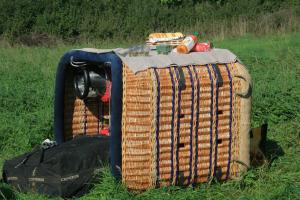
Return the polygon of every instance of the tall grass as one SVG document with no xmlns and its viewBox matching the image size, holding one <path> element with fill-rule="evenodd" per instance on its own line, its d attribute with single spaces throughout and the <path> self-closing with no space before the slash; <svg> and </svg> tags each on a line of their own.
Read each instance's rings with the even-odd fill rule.
<svg viewBox="0 0 300 200">
<path fill-rule="evenodd" d="M 230 37 L 239 37 L 244 36 L 250 33 L 255 35 L 260 36 L 277 33 L 281 34 L 282 33 L 294 32 L 300 29 L 300 18 L 296 15 L 296 10 L 292 9 L 283 9 L 275 12 L 274 13 L 260 14 L 254 17 L 244 16 L 243 15 L 230 18 L 218 19 L 214 19 L 207 21 L 197 21 L 194 25 L 187 29 L 183 29 L 188 32 L 192 32 L 194 30 L 199 30 L 205 35 L 202 35 L 208 39 L 213 39 L 217 38 L 220 39 L 224 39 Z"/>
<path fill-rule="evenodd" d="M 216 47 L 227 48 L 236 53 L 249 69 L 253 80 L 253 102 L 252 125 L 257 126 L 264 122 L 269 122 L 267 149 L 269 161 L 266 165 L 258 168 L 252 168 L 239 179 L 221 183 L 201 184 L 193 188 L 168 187 L 150 190 L 140 194 L 133 194 L 127 191 L 123 185 L 114 181 L 107 168 L 102 178 L 91 191 L 80 199 L 168 199 L 172 200 L 180 199 L 299 199 L 300 193 L 300 106 L 299 102 L 300 96 L 300 33 L 299 33 L 276 35 L 257 38 L 251 35 L 244 37 L 214 41 Z M 5 160 L 30 150 L 46 138 L 53 138 L 53 92 L 56 65 L 64 52 L 72 48 L 76 48 L 80 46 L 61 46 L 53 48 L 36 47 L 30 48 L 22 46 L 10 47 L 0 47 L 0 163 L 0 167 Z M 0 198 L 13 199 L 45 199 L 47 198 L 36 194 L 24 194 L 16 192 L 7 185 L 0 183 Z M 96 46 L 100 48 L 107 48 L 112 46 Z"/>
</svg>

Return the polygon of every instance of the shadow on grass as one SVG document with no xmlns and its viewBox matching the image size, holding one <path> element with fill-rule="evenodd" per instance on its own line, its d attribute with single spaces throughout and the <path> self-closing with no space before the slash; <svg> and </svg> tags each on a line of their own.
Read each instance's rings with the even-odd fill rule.
<svg viewBox="0 0 300 200">
<path fill-rule="evenodd" d="M 15 194 L 14 190 L 13 190 L 1 180 L 0 183 L 0 199 L 3 200 L 1 199 L 6 200 L 6 199 L 8 200 L 12 200 L 17 199 L 16 195 Z"/>
<path fill-rule="evenodd" d="M 274 161 L 278 158 L 285 155 L 285 153 L 283 149 L 278 143 L 278 142 L 274 140 L 269 140 L 269 139 L 264 143 L 266 143 L 265 146 L 265 155 L 269 163 L 270 166 L 273 162 Z"/>
<path fill-rule="evenodd" d="M 271 139 L 267 139 L 268 127 L 268 123 L 265 123 L 259 127 L 255 128 L 252 128 L 250 134 L 250 146 L 251 146 L 250 150 L 250 154 L 251 166 L 254 167 L 258 167 L 267 164 L 271 166 L 274 160 L 275 160 L 279 157 L 284 155 L 285 154 L 282 147 L 279 145 L 277 141 Z"/>
</svg>

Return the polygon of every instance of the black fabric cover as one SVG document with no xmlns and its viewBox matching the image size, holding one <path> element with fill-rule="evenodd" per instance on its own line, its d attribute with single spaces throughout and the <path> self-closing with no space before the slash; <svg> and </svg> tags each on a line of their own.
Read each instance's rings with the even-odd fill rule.
<svg viewBox="0 0 300 200">
<path fill-rule="evenodd" d="M 108 162 L 109 142 L 109 137 L 92 137 L 82 136 L 70 141 L 48 149 L 38 149 L 32 152 L 24 154 L 13 159 L 5 162 L 3 168 L 3 178 L 5 182 L 12 185 L 18 190 L 22 192 L 37 192 L 49 196 L 70 197 L 84 193 L 90 188 L 91 182 L 97 173 L 103 168 L 103 164 Z"/>
</svg>

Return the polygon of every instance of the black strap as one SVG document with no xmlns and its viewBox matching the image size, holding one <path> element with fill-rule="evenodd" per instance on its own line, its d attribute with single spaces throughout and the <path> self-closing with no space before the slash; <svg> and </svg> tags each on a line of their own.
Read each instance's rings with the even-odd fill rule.
<svg viewBox="0 0 300 200">
<path fill-rule="evenodd" d="M 185 179 L 183 171 L 179 171 L 178 174 L 178 178 L 177 185 L 182 186 L 184 185 L 184 181 Z"/>
<path fill-rule="evenodd" d="M 17 168 L 22 165 L 26 163 L 31 156 L 36 153 L 40 150 L 40 148 L 36 148 L 36 149 L 26 155 L 24 159 L 13 168 Z"/>
<path fill-rule="evenodd" d="M 223 79 L 219 68 L 218 65 L 214 65 L 216 64 L 212 65 L 215 70 L 215 71 L 217 78 L 217 85 L 218 87 L 222 87 L 223 85 Z"/>
<path fill-rule="evenodd" d="M 44 154 L 46 150 L 55 147 L 53 146 L 54 147 L 44 148 L 39 148 L 39 147 L 34 150 L 26 155 L 24 159 L 14 167 L 17 168 L 21 166 L 22 165 L 26 164 L 26 163 L 31 156 L 36 153 L 40 151 L 41 151 L 40 158 L 38 163 L 39 165 L 42 161 L 43 163 L 44 158 Z"/>
<path fill-rule="evenodd" d="M 44 158 L 44 153 L 46 149 L 42 148 L 41 151 L 41 153 L 39 163 L 43 162 Z"/>
<path fill-rule="evenodd" d="M 179 66 L 176 68 L 179 74 L 179 80 L 178 78 L 179 88 L 181 90 L 185 90 L 186 88 L 185 78 L 183 70 L 181 66 Z"/>
</svg>

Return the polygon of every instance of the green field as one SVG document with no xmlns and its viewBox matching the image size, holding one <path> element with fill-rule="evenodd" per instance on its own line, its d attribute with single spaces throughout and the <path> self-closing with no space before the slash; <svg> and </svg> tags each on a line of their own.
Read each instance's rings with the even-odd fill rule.
<svg viewBox="0 0 300 200">
<path fill-rule="evenodd" d="M 248 36 L 240 38 L 235 38 L 214 42 L 216 47 L 229 49 L 238 55 L 244 64 L 248 67 L 253 79 L 253 102 L 252 125 L 257 126 L 265 122 L 269 123 L 267 154 L 269 163 L 261 167 L 251 169 L 238 180 L 233 180 L 223 183 L 202 184 L 194 188 L 190 187 L 185 188 L 171 187 L 150 190 L 140 194 L 133 194 L 127 191 L 124 186 L 114 180 L 107 169 L 103 175 L 102 181 L 94 187 L 90 193 L 81 199 L 174 199 L 300 199 L 300 32 L 291 34 L 266 36 L 259 38 Z M 5 160 L 28 151 L 47 138 L 53 138 L 53 101 L 55 72 L 58 61 L 65 51 L 81 46 L 61 46 L 53 48 L 34 47 L 30 48 L 21 46 L 11 47 L 2 43 L 0 47 L 0 170 Z M 15 192 L 7 185 L 0 183 L 0 199 L 46 199 L 45 197 L 34 194 L 24 194 Z M 98 48 L 115 47 L 118 45 L 98 45 Z"/>
</svg>

